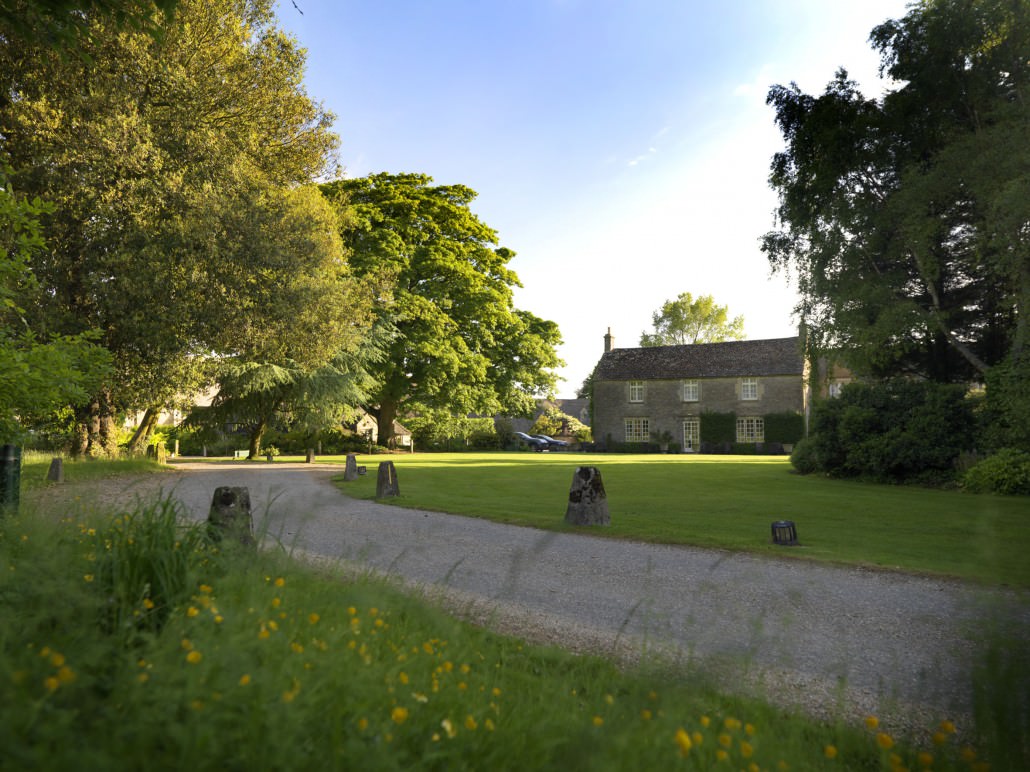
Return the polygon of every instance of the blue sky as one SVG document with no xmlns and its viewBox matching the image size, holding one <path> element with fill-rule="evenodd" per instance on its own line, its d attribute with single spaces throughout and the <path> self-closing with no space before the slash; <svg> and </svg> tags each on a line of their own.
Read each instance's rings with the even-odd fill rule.
<svg viewBox="0 0 1030 772">
<path fill-rule="evenodd" d="M 766 185 L 771 157 L 783 144 L 764 99 L 770 85 L 795 81 L 807 92 L 820 92 L 839 66 L 844 66 L 870 96 L 885 88 L 877 76 L 878 58 L 866 40 L 874 25 L 905 14 L 905 0 L 635 0 L 421 0 L 295 0 L 279 0 L 279 21 L 309 50 L 305 85 L 310 95 L 334 112 L 346 176 L 385 172 L 426 172 L 439 184 L 465 184 L 480 194 L 471 208 L 517 254 L 511 264 L 525 287 L 516 291 L 516 305 L 558 323 L 564 339 L 558 396 L 571 397 L 602 354 L 604 332 L 610 327 L 619 347 L 636 346 L 657 307 L 681 293 L 710 294 L 734 316 L 743 314 L 748 339 L 794 335 L 794 288 L 783 275 L 771 275 L 758 239 L 773 226 L 774 193 Z"/>
</svg>

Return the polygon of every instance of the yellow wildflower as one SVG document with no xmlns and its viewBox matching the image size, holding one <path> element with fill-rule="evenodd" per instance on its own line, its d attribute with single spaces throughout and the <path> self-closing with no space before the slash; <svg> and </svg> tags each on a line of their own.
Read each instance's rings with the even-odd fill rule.
<svg viewBox="0 0 1030 772">
<path fill-rule="evenodd" d="M 60 685 L 59 680 L 55 677 L 51 676 L 44 680 L 44 685 L 47 689 L 47 690 L 52 692 L 56 690 Z"/>
<path fill-rule="evenodd" d="M 358 720 L 357 725 L 360 731 L 364 732 L 368 726 L 368 720 L 363 717 Z"/>
<path fill-rule="evenodd" d="M 199 587 L 200 591 L 205 594 L 209 594 L 213 591 L 212 587 L 206 584 L 201 584 Z"/>
<path fill-rule="evenodd" d="M 692 739 L 694 743 L 694 745 L 699 746 L 703 744 L 704 737 L 699 731 L 695 731 L 692 735 Z"/>
<path fill-rule="evenodd" d="M 933 754 L 924 751 L 918 754 L 918 761 L 921 766 L 925 767 L 929 767 L 933 764 L 934 758 Z"/>
<path fill-rule="evenodd" d="M 274 585 L 277 587 L 283 587 L 285 583 L 285 581 L 283 577 L 279 577 L 275 579 Z"/>
<path fill-rule="evenodd" d="M 473 716 L 468 714 L 464 723 L 466 728 L 470 731 L 474 731 L 477 729 L 478 725 Z"/>
<path fill-rule="evenodd" d="M 826 745 L 824 748 L 824 755 L 826 758 L 831 760 L 836 758 L 838 752 L 837 748 L 833 745 Z"/>
<path fill-rule="evenodd" d="M 755 727 L 749 723 L 744 726 L 745 733 L 749 736 L 753 736 L 755 733 Z"/>
<path fill-rule="evenodd" d="M 746 759 L 751 757 L 753 754 L 753 746 L 749 743 L 745 741 L 741 741 L 740 746 L 741 756 Z"/>
<path fill-rule="evenodd" d="M 409 676 L 403 671 L 398 674 L 398 679 L 400 683 L 405 685 L 409 683 Z"/>
<path fill-rule="evenodd" d="M 641 716 L 643 720 L 647 721 L 651 720 L 652 716 L 652 712 L 648 709 L 643 709 L 641 712 Z"/>
<path fill-rule="evenodd" d="M 957 730 L 955 724 L 949 720 L 945 720 L 940 723 L 939 728 L 943 731 L 948 734 L 955 734 Z"/>
<path fill-rule="evenodd" d="M 893 747 L 894 743 L 892 738 L 887 734 L 882 732 L 877 734 L 876 738 L 876 742 L 879 747 L 884 750 L 888 750 Z"/>
<path fill-rule="evenodd" d="M 155 607 L 155 603 L 149 598 L 144 598 L 142 604 L 146 610 L 151 610 Z"/>
<path fill-rule="evenodd" d="M 60 667 L 64 665 L 66 660 L 64 656 L 59 653 L 55 652 L 50 655 L 50 664 L 55 667 Z"/>
<path fill-rule="evenodd" d="M 486 718 L 484 722 L 484 727 L 486 730 L 491 732 L 495 730 L 495 726 L 493 721 L 489 718 Z"/>
<path fill-rule="evenodd" d="M 879 721 L 877 717 L 871 715 L 866 717 L 865 722 L 866 727 L 870 730 L 875 730 L 879 725 Z"/>
<path fill-rule="evenodd" d="M 947 741 L 947 735 L 941 731 L 937 731 L 932 736 L 932 741 L 935 745 L 939 746 L 944 745 Z"/>
<path fill-rule="evenodd" d="M 675 734 L 674 739 L 679 748 L 680 754 L 683 756 L 687 756 L 693 745 L 691 738 L 683 728 L 679 728 Z"/>
<path fill-rule="evenodd" d="M 198 664 L 202 659 L 202 655 L 199 651 L 191 650 L 186 657 L 186 661 L 191 664 Z"/>
<path fill-rule="evenodd" d="M 63 684 L 68 684 L 72 682 L 76 679 L 76 675 L 69 666 L 62 666 L 58 671 L 56 675 L 59 682 Z"/>
<path fill-rule="evenodd" d="M 409 713 L 407 709 L 398 705 L 391 711 L 391 718 L 395 723 L 399 725 L 405 722 L 409 718 Z"/>
<path fill-rule="evenodd" d="M 717 761 L 722 762 L 728 760 L 728 753 L 722 749 L 718 749 L 716 752 L 716 757 Z"/>
<path fill-rule="evenodd" d="M 241 686 L 246 686 L 250 684 L 252 680 L 250 674 L 244 674 L 239 680 L 238 684 Z"/>
<path fill-rule="evenodd" d="M 195 617 L 199 614 L 199 610 L 195 607 L 191 606 L 187 610 L 187 616 L 191 618 Z"/>
<path fill-rule="evenodd" d="M 603 725 L 604 719 L 600 716 L 595 715 L 592 720 L 593 725 L 599 727 Z"/>
<path fill-rule="evenodd" d="M 718 741 L 723 747 L 728 748 L 732 745 L 732 739 L 730 735 L 725 733 L 723 733 L 718 736 Z"/>
<path fill-rule="evenodd" d="M 701 726 L 705 728 L 708 728 L 710 724 L 710 719 L 707 715 L 702 715 L 700 719 Z"/>
<path fill-rule="evenodd" d="M 316 624 L 320 619 L 320 615 L 316 613 L 312 612 L 313 613 L 309 614 L 308 620 L 311 625 Z"/>
<path fill-rule="evenodd" d="M 86 582 L 90 583 L 94 581 L 94 575 L 92 574 L 85 574 L 83 577 Z"/>
</svg>

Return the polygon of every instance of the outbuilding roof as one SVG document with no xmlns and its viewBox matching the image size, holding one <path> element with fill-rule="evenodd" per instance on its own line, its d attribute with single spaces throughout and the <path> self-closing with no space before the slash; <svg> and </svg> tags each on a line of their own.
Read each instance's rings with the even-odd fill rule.
<svg viewBox="0 0 1030 772">
<path fill-rule="evenodd" d="M 724 377 L 749 377 L 804 374 L 804 363 L 800 339 L 795 337 L 773 339 L 734 341 L 704 344 L 614 349 L 603 354 L 594 373 L 595 381 L 649 380 Z"/>
</svg>

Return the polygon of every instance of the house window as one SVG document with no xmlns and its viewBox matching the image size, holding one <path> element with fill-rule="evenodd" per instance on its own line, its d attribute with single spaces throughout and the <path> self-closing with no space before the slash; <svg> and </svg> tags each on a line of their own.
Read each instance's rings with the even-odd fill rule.
<svg viewBox="0 0 1030 772">
<path fill-rule="evenodd" d="M 740 398 L 743 400 L 758 400 L 759 396 L 759 383 L 758 378 L 743 378 L 741 381 Z"/>
<path fill-rule="evenodd" d="M 644 400 L 644 394 L 645 386 L 644 381 L 629 381 L 629 401 L 632 403 L 642 403 Z"/>
<path fill-rule="evenodd" d="M 684 418 L 683 423 L 683 448 L 685 452 L 696 452 L 700 444 L 700 422 L 699 418 L 694 416 Z"/>
<path fill-rule="evenodd" d="M 649 422 L 649 418 L 624 418 L 625 438 L 625 442 L 648 442 L 650 438 Z"/>
<path fill-rule="evenodd" d="M 737 443 L 743 443 L 764 442 L 764 419 L 760 417 L 742 417 L 737 419 L 736 424 Z"/>
<path fill-rule="evenodd" d="M 842 384 L 838 382 L 833 382 L 829 384 L 828 393 L 830 398 L 837 398 L 840 396 Z"/>
<path fill-rule="evenodd" d="M 699 400 L 700 396 L 700 388 L 698 380 L 685 380 L 682 384 L 682 399 L 686 402 L 695 402 Z"/>
</svg>

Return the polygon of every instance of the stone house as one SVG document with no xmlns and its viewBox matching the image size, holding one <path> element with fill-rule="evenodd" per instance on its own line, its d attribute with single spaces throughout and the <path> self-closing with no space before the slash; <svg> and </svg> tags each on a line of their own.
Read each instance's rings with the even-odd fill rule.
<svg viewBox="0 0 1030 772">
<path fill-rule="evenodd" d="M 609 446 L 622 443 L 674 443 L 686 452 L 700 451 L 703 433 L 702 422 L 715 420 L 716 413 L 735 423 L 734 439 L 738 443 L 766 443 L 765 418 L 772 414 L 806 416 L 810 405 L 809 371 L 799 337 L 655 347 L 615 349 L 610 330 L 605 337 L 605 350 L 593 374 L 593 430 L 596 443 Z"/>
</svg>

